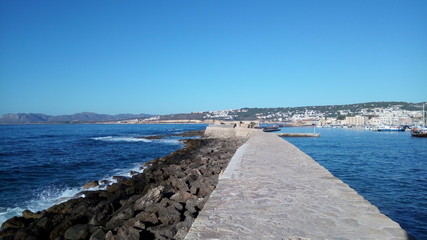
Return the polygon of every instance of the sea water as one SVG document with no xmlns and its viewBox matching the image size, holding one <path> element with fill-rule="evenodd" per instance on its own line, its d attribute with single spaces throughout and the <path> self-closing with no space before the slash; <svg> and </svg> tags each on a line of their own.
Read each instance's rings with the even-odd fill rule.
<svg viewBox="0 0 427 240">
<path fill-rule="evenodd" d="M 66 200 L 83 190 L 81 186 L 91 180 L 108 180 L 113 181 L 112 176 L 130 176 L 130 171 L 142 171 L 140 168 L 142 164 L 155 158 L 164 156 L 183 147 L 178 137 L 172 135 L 188 131 L 205 129 L 206 125 L 187 125 L 183 124 L 159 125 L 124 125 L 64 124 L 62 125 L 0 125 L 0 225 L 10 217 L 21 215 L 23 210 L 39 211 Z M 141 137 L 155 135 L 170 135 L 166 138 L 149 140 Z"/>
<path fill-rule="evenodd" d="M 164 156 L 183 147 L 178 137 L 168 137 L 163 139 L 149 140 L 137 137 L 157 135 L 169 135 L 186 131 L 204 129 L 206 125 L 0 125 L 0 224 L 10 217 L 20 215 L 24 209 L 39 211 L 67 199 L 82 190 L 81 186 L 88 181 L 108 179 L 115 175 L 129 175 L 130 170 L 140 171 L 140 165 L 154 158 Z M 318 138 L 285 138 L 312 157 L 333 174 L 349 185 L 370 202 L 378 207 L 380 211 L 397 222 L 407 231 L 418 239 L 427 239 L 427 138 L 412 138 L 408 132 L 378 132 L 350 129 L 335 129 L 317 128 L 316 131 L 322 135 Z M 282 132 L 313 132 L 314 128 L 282 128 Z"/>
<path fill-rule="evenodd" d="M 379 209 L 383 213 L 398 223 L 411 235 L 419 239 L 427 239 L 427 138 L 412 137 L 409 132 L 376 132 L 364 130 L 349 129 L 315 128 L 282 128 L 281 132 L 315 132 L 320 133 L 320 138 L 285 138 L 310 156 L 334 175 L 346 183 Z"/>
</svg>

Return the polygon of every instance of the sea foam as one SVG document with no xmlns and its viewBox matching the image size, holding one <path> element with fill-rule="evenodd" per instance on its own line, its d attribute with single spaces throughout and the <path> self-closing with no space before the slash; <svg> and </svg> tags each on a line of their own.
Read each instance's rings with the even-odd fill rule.
<svg viewBox="0 0 427 240">
<path fill-rule="evenodd" d="M 91 138 L 94 140 L 110 142 L 150 142 L 152 141 L 147 139 L 141 138 L 132 137 L 126 136 L 106 136 L 104 137 L 99 137 Z"/>
</svg>

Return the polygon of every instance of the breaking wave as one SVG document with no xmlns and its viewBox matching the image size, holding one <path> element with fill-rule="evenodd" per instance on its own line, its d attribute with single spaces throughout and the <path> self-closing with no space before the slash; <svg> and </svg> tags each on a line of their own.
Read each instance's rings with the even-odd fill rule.
<svg viewBox="0 0 427 240">
<path fill-rule="evenodd" d="M 115 136 L 108 136 L 104 137 L 99 137 L 91 138 L 94 140 L 110 142 L 151 142 L 153 141 L 143 138 L 133 137 Z"/>
</svg>

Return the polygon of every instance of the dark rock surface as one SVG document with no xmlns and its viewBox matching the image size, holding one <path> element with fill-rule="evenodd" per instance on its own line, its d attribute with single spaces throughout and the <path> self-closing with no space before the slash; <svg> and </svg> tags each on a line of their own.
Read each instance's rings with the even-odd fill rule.
<svg viewBox="0 0 427 240">
<path fill-rule="evenodd" d="M 50 239 L 54 240 L 77 239 L 183 239 L 217 183 L 219 174 L 225 169 L 229 161 L 243 141 L 238 139 L 203 139 L 185 139 L 186 147 L 163 158 L 153 160 L 145 164 L 146 168 L 143 173 L 134 175 L 130 178 L 121 178 L 115 183 L 104 190 L 84 192 L 85 198 L 78 198 L 53 206 L 46 210 L 35 213 L 26 210 L 22 217 L 15 217 L 8 220 L 3 224 L 0 233 L 0 239 L 8 240 L 29 239 Z"/>
</svg>

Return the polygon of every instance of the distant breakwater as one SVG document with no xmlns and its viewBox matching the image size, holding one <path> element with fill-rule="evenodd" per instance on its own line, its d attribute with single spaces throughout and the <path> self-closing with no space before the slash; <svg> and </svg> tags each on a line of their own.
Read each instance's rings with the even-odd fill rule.
<svg viewBox="0 0 427 240">
<path fill-rule="evenodd" d="M 124 178 L 103 190 L 82 192 L 86 197 L 78 198 L 53 206 L 46 210 L 34 213 L 28 210 L 24 211 L 22 217 L 13 217 L 5 222 L 0 233 L 0 238 L 5 240 L 32 239 L 152 239 L 183 239 L 193 222 L 204 205 L 211 192 L 215 187 L 220 173 L 224 170 L 237 148 L 242 144 L 244 140 L 228 139 L 185 139 L 186 147 L 165 157 L 153 160 L 147 163 L 143 173 L 135 175 L 130 178 Z"/>
</svg>

